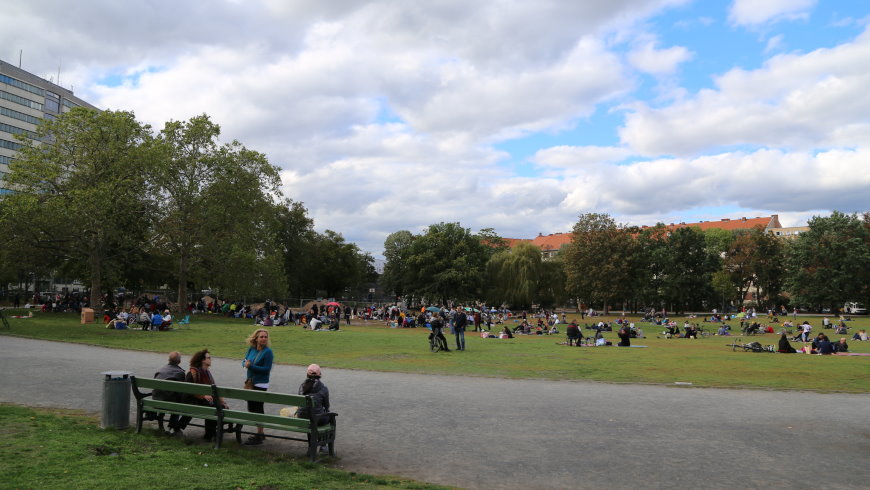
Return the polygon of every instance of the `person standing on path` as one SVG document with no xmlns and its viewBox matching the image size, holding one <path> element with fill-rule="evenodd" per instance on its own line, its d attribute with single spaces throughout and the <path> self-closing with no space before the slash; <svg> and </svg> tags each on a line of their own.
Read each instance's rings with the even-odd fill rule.
<svg viewBox="0 0 870 490">
<path fill-rule="evenodd" d="M 265 391 L 269 388 L 270 374 L 274 357 L 269 340 L 269 332 L 265 329 L 257 329 L 247 339 L 249 346 L 243 362 L 247 376 L 245 383 L 245 388 L 260 391 Z M 260 445 L 265 438 L 264 429 L 257 426 L 257 434 L 249 437 L 246 441 L 245 445 Z M 264 414 L 264 402 L 248 401 L 248 412 Z"/>
<path fill-rule="evenodd" d="M 456 349 L 463 352 L 465 349 L 465 331 L 467 326 L 468 320 L 466 315 L 462 308 L 463 307 L 457 307 L 454 319 L 454 332 L 456 340 Z"/>
</svg>

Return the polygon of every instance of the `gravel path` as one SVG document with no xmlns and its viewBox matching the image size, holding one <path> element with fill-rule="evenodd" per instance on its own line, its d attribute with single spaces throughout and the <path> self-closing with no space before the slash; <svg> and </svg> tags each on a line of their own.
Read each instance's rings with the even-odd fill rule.
<svg viewBox="0 0 870 490">
<path fill-rule="evenodd" d="M 503 379 L 385 373 L 324 368 L 324 382 L 330 387 L 333 410 L 340 414 L 336 466 L 350 471 L 398 475 L 419 480 L 468 488 L 818 488 L 866 488 L 870 479 L 870 394 L 832 394 Z M 149 378 L 167 360 L 165 355 L 0 336 L 0 401 L 31 405 L 75 408 L 97 413 L 101 412 L 103 370 L 126 370 Z M 274 366 L 271 391 L 294 392 L 304 377 L 304 366 Z M 215 359 L 212 368 L 218 384 L 241 386 L 244 377 L 239 359 Z M 265 445 L 251 450 L 280 450 L 302 457 L 305 444 L 268 440 Z M 866 379 L 869 364 L 860 358 L 854 365 Z M 199 436 L 191 429 L 187 437 Z"/>
</svg>

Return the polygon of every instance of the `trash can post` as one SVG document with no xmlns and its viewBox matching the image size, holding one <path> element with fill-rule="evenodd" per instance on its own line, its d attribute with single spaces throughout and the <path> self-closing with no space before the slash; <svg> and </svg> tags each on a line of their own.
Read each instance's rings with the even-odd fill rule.
<svg viewBox="0 0 870 490">
<path fill-rule="evenodd" d="M 101 428 L 125 429 L 129 427 L 131 382 L 130 377 L 131 373 L 126 371 L 108 371 L 101 373 L 104 375 L 103 386 Z"/>
</svg>

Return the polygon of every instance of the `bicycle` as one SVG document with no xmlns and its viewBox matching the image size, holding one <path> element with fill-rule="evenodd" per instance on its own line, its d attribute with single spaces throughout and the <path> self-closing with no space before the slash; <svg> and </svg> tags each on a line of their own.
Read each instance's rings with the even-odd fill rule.
<svg viewBox="0 0 870 490">
<path fill-rule="evenodd" d="M 429 342 L 429 347 L 431 352 L 439 352 L 442 348 L 440 340 L 436 337 L 434 333 L 430 333 L 428 338 Z"/>
</svg>

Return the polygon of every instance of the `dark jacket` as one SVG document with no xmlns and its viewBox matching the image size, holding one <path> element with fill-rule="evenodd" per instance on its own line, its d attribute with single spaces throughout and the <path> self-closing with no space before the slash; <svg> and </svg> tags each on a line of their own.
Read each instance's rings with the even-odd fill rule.
<svg viewBox="0 0 870 490">
<path fill-rule="evenodd" d="M 185 381 L 185 370 L 178 365 L 168 364 L 159 369 L 155 374 L 154 378 L 162 380 Z M 181 402 L 181 394 L 173 392 L 167 392 L 160 390 L 154 390 L 152 396 L 154 400 L 177 402 Z"/>
<path fill-rule="evenodd" d="M 318 378 L 311 389 L 306 392 L 304 391 L 305 383 L 299 386 L 299 395 L 308 395 L 312 397 L 313 405 L 313 413 L 318 415 L 330 412 L 329 389 Z M 298 410 L 297 416 L 301 418 L 311 418 L 307 407 L 303 407 Z M 319 421 L 321 425 L 329 421 L 325 417 Z"/>
<path fill-rule="evenodd" d="M 454 320 L 454 331 L 465 331 L 467 324 L 467 315 L 463 312 L 459 312 Z"/>
</svg>

